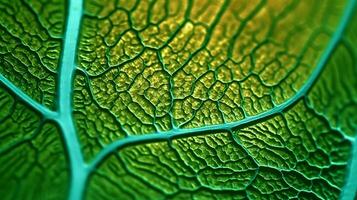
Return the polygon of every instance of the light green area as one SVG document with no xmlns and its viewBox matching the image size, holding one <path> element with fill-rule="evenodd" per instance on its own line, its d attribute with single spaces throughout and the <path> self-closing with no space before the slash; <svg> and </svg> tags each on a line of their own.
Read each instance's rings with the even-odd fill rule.
<svg viewBox="0 0 357 200">
<path fill-rule="evenodd" d="M 55 0 L 22 0 L 0 1 L 0 196 L 4 199 L 275 199 L 353 199 L 357 190 L 357 183 L 354 175 L 357 171 L 357 143 L 355 137 L 357 129 L 357 69 L 355 0 L 341 1 L 328 0 L 313 2 L 301 0 L 283 1 L 175 1 L 126 1 L 72 0 L 67 3 Z"/>
</svg>

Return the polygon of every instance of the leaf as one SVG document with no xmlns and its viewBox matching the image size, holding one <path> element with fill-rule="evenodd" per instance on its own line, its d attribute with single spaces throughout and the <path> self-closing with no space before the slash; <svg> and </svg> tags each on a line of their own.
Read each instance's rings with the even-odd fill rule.
<svg viewBox="0 0 357 200">
<path fill-rule="evenodd" d="M 0 2 L 0 164 L 0 194 L 6 199 L 225 199 L 353 199 L 357 191 L 357 183 L 353 175 L 357 170 L 355 137 L 357 129 L 357 69 L 356 65 L 357 51 L 355 0 L 341 1 L 328 0 L 312 2 L 302 0 L 282 1 L 160 1 L 117 1 L 79 0 L 66 2 L 59 0 L 42 2 L 34 0 L 15 0 Z"/>
<path fill-rule="evenodd" d="M 66 199 L 68 191 L 69 171 L 67 164 L 66 151 L 63 146 L 58 124 L 45 118 L 52 116 L 53 111 L 48 110 L 55 107 L 55 94 L 57 71 L 62 43 L 62 36 L 64 29 L 65 5 L 63 1 L 54 0 L 46 2 L 14 0 L 10 1 L 0 0 L 0 117 L 0 191 L 1 199 Z"/>
</svg>

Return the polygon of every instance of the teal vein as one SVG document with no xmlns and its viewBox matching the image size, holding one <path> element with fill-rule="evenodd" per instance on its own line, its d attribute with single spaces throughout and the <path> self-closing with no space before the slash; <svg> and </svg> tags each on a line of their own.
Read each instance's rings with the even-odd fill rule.
<svg viewBox="0 0 357 200">
<path fill-rule="evenodd" d="M 345 182 L 347 184 L 343 187 L 340 198 L 342 200 L 353 200 L 355 197 L 357 193 L 357 176 L 356 178 L 357 170 L 357 139 L 355 138 L 353 143 L 352 158 L 349 164 L 348 169 L 348 175 Z M 356 129 L 356 133 L 357 135 L 357 131 Z"/>
<path fill-rule="evenodd" d="M 16 86 L 4 76 L 1 73 L 0 76 L 0 83 L 3 85 L 12 93 L 22 102 L 23 102 L 29 106 L 34 110 L 38 112 L 43 116 L 49 119 L 52 119 L 56 117 L 57 115 L 57 113 L 51 110 L 34 100 L 20 89 Z"/>
<path fill-rule="evenodd" d="M 357 139 L 355 135 L 353 143 L 353 148 L 351 154 L 351 159 L 348 166 L 348 173 L 345 182 L 346 183 L 342 189 L 342 191 L 340 197 L 341 200 L 354 200 L 357 196 L 357 176 L 356 178 L 357 172 Z M 344 17 L 345 23 L 347 23 L 351 17 L 354 10 L 356 10 L 357 5 L 357 1 L 353 0 L 348 7 L 349 11 Z M 356 129 L 355 133 L 357 136 L 357 131 Z"/>
<path fill-rule="evenodd" d="M 118 140 L 108 145 L 101 150 L 89 165 L 89 169 L 92 170 L 98 166 L 102 160 L 110 154 L 124 147 L 140 143 L 145 143 L 161 141 L 168 141 L 174 138 L 187 137 L 204 134 L 208 132 L 213 132 L 230 131 L 235 128 L 263 119 L 281 112 L 305 96 L 315 82 L 327 63 L 331 55 L 339 42 L 355 8 L 356 0 L 351 0 L 347 5 L 344 13 L 337 28 L 332 37 L 326 49 L 320 59 L 315 69 L 307 81 L 295 95 L 283 103 L 269 110 L 254 116 L 249 116 L 239 121 L 222 124 L 212 125 L 201 127 L 187 129 L 183 128 L 183 129 L 178 128 L 162 132 L 157 132 L 140 135 L 129 136 L 121 140 Z M 349 137 L 345 139 L 351 140 Z M 352 197 L 347 199 L 353 199 Z"/>
<path fill-rule="evenodd" d="M 82 15 L 83 13 L 83 0 L 70 0 L 69 3 L 68 17 L 66 23 L 64 43 L 60 65 L 57 108 L 59 116 L 56 120 L 61 128 L 64 141 L 68 154 L 70 166 L 70 181 L 69 200 L 81 200 L 84 192 L 85 183 L 88 176 L 79 141 L 76 135 L 72 113 L 73 109 L 72 100 L 74 73 L 76 69 L 76 52 Z"/>
<path fill-rule="evenodd" d="M 57 103 L 58 113 L 50 110 L 44 106 L 38 103 L 18 88 L 2 75 L 0 73 L 0 82 L 19 98 L 31 107 L 39 112 L 46 118 L 55 120 L 61 127 L 64 140 L 68 153 L 71 171 L 71 178 L 69 200 L 76 200 L 82 199 L 85 185 L 91 170 L 98 166 L 103 159 L 111 153 L 123 147 L 139 143 L 159 141 L 166 141 L 173 138 L 186 137 L 203 134 L 209 131 L 213 132 L 226 131 L 230 131 L 235 128 L 260 120 L 281 112 L 305 96 L 320 74 L 339 41 L 356 4 L 356 0 L 351 0 L 347 6 L 341 21 L 315 69 L 305 84 L 292 98 L 270 110 L 266 111 L 255 116 L 250 116 L 240 121 L 228 123 L 188 129 L 173 129 L 169 131 L 152 133 L 143 135 L 129 136 L 124 139 L 113 142 L 100 151 L 89 165 L 84 162 L 79 141 L 76 135 L 73 119 L 72 112 L 73 107 L 72 103 L 73 79 L 74 71 L 76 70 L 75 59 L 81 20 L 83 9 L 83 0 L 71 0 L 69 6 L 68 19 L 66 25 L 64 44 L 59 76 L 58 105 Z M 357 140 L 353 138 L 354 144 L 353 157 L 349 167 L 349 173 L 347 181 L 348 184 L 344 187 L 342 194 L 342 199 L 353 199 L 357 186 L 357 179 L 354 179 L 353 174 L 357 174 Z"/>
</svg>

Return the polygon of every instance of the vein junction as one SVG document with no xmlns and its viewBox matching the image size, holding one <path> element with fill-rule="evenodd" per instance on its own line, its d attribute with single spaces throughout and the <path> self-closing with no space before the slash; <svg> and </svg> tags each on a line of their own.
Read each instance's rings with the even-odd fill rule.
<svg viewBox="0 0 357 200">
<path fill-rule="evenodd" d="M 59 80 L 58 93 L 57 111 L 55 112 L 36 102 L 13 84 L 2 75 L 0 75 L 0 82 L 19 98 L 22 101 L 41 114 L 47 119 L 57 122 L 61 129 L 69 158 L 71 175 L 70 194 L 69 199 L 73 200 L 82 199 L 88 176 L 110 154 L 122 148 L 136 144 L 147 143 L 159 141 L 169 141 L 175 138 L 179 138 L 212 133 L 231 132 L 235 129 L 239 128 L 251 123 L 260 121 L 282 113 L 303 98 L 304 98 L 321 73 L 332 53 L 338 44 L 354 7 L 354 1 L 350 2 L 345 11 L 340 23 L 332 37 L 314 70 L 301 88 L 289 99 L 267 110 L 254 115 L 247 115 L 241 120 L 223 123 L 192 128 L 182 128 L 173 126 L 171 130 L 163 131 L 156 131 L 142 135 L 130 135 L 105 146 L 94 158 L 90 163 L 86 163 L 81 152 L 81 146 L 76 134 L 75 126 L 73 116 L 73 107 L 72 98 L 74 74 L 76 70 L 76 62 L 77 48 L 79 40 L 79 34 L 83 12 L 83 0 L 72 0 L 69 4 L 68 16 L 65 35 L 63 51 L 58 79 Z M 216 21 L 214 20 L 211 30 L 212 31 L 215 25 L 223 14 L 227 5 L 225 5 L 217 15 Z M 202 43 L 207 43 L 211 35 L 207 33 L 207 39 Z M 168 74 L 176 72 L 169 69 L 166 69 Z M 264 4 L 264 0 L 263 3 L 257 7 L 257 12 Z M 232 46 L 228 54 L 232 54 L 232 50 L 234 46 Z M 164 66 L 163 58 L 160 58 L 161 64 Z M 346 138 L 354 142 L 355 138 Z M 236 35 L 238 36 L 240 32 L 238 28 Z M 253 11 L 251 17 L 257 14 Z M 163 57 L 158 53 L 157 58 Z"/>
</svg>

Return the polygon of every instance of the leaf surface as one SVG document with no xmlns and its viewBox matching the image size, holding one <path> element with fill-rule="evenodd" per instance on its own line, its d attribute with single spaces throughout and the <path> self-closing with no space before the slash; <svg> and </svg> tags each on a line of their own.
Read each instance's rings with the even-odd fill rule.
<svg viewBox="0 0 357 200">
<path fill-rule="evenodd" d="M 353 199 L 357 189 L 357 184 L 353 176 L 357 169 L 356 155 L 357 107 L 357 45 L 355 0 L 343 1 L 328 0 L 313 2 L 303 0 L 277 1 L 262 0 L 258 1 L 230 0 L 222 1 L 113 1 L 85 0 L 61 1 L 12 0 L 0 2 L 0 187 L 0 194 L 6 199 L 277 199 Z"/>
</svg>

